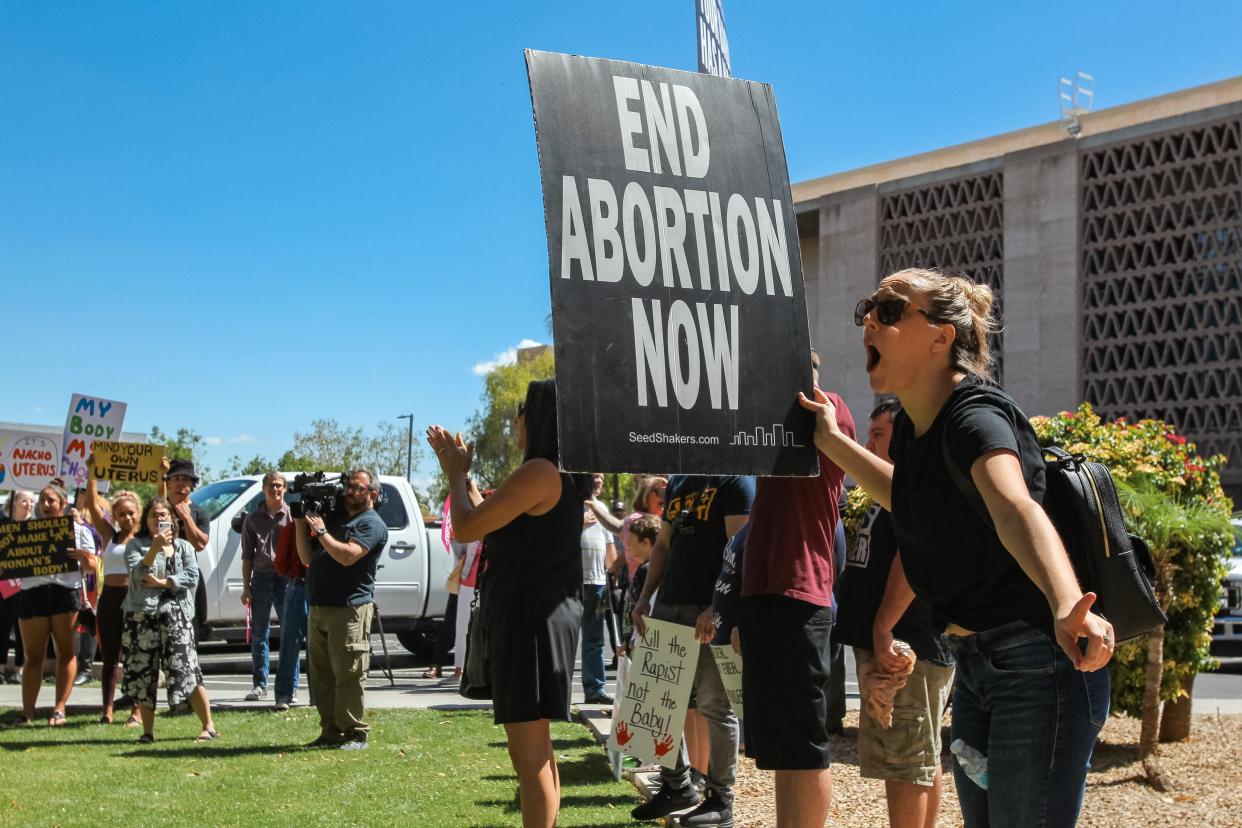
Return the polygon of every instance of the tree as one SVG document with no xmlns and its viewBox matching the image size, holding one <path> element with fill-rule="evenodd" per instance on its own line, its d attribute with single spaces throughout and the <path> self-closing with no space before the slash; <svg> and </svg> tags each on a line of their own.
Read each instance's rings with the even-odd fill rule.
<svg viewBox="0 0 1242 828">
<path fill-rule="evenodd" d="M 1200 502 L 1180 503 L 1173 497 L 1143 481 L 1137 487 L 1119 484 L 1119 494 L 1132 521 L 1142 529 L 1142 536 L 1149 546 L 1156 569 L 1154 588 L 1162 607 L 1167 613 L 1177 597 L 1177 563 L 1206 538 L 1215 538 L 1224 543 L 1233 532 L 1227 516 Z M 1147 635 L 1139 744 L 1139 756 L 1149 783 L 1158 790 L 1165 791 L 1169 787 L 1156 758 L 1158 739 L 1164 729 L 1160 708 L 1163 683 L 1165 628 L 1162 627 Z M 1166 702 L 1165 719 L 1169 717 L 1170 707 Z"/>
<path fill-rule="evenodd" d="M 496 486 L 521 463 L 522 455 L 518 449 L 515 422 L 518 406 L 524 401 L 528 384 L 532 381 L 554 378 L 554 363 L 552 351 L 548 349 L 531 359 L 493 368 L 486 376 L 484 393 L 481 399 L 481 408 L 472 416 L 468 425 L 468 439 L 474 443 L 473 471 L 481 488 Z"/>
<path fill-rule="evenodd" d="M 263 474 L 277 467 L 261 455 L 257 454 L 252 459 L 243 462 L 239 456 L 235 455 L 231 457 L 223 472 L 222 478 Z"/>
<path fill-rule="evenodd" d="M 293 448 L 281 458 L 283 470 L 318 469 L 340 471 L 364 466 L 377 474 L 405 475 L 407 453 L 407 432 L 390 422 L 380 421 L 373 432 L 368 433 L 360 427 L 343 427 L 334 419 L 312 420 L 310 432 L 295 432 Z M 415 442 L 413 446 L 414 462 L 416 466 L 421 458 L 421 446 Z M 292 465 L 283 465 L 287 459 Z"/>
<path fill-rule="evenodd" d="M 193 461 L 197 472 L 204 481 L 210 480 L 212 476 L 210 469 L 203 461 L 202 452 L 206 444 L 204 438 L 195 431 L 187 428 L 179 428 L 174 436 L 167 435 L 157 426 L 153 426 L 147 442 L 164 446 L 166 456 L 170 459 L 181 459 Z"/>
<path fill-rule="evenodd" d="M 1071 454 L 1081 454 L 1108 465 L 1116 481 L 1130 531 L 1147 541 L 1156 567 L 1154 588 L 1168 617 L 1167 625 L 1146 637 L 1119 645 L 1110 663 L 1112 710 L 1141 717 L 1140 752 L 1148 782 L 1160 790 L 1168 786 L 1155 757 L 1158 742 L 1189 739 L 1191 699 L 1196 672 L 1213 664 L 1209 651 L 1210 637 L 1225 568 L 1223 562 L 1233 540 L 1228 518 L 1233 506 L 1221 489 L 1219 473 L 1226 461 L 1223 456 L 1202 457 L 1190 442 L 1168 423 L 1147 419 L 1132 423 L 1123 418 L 1105 423 L 1085 402 L 1077 411 L 1031 419 L 1042 444 L 1058 444 Z"/>
</svg>

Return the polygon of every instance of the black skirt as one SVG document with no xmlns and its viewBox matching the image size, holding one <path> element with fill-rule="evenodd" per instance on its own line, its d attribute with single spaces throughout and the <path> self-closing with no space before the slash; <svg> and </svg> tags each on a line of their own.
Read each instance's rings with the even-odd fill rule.
<svg viewBox="0 0 1242 828">
<path fill-rule="evenodd" d="M 559 587 L 548 585 L 533 589 L 496 596 L 497 603 L 486 607 L 491 629 L 489 648 L 492 676 L 494 722 L 498 724 L 528 722 L 544 719 L 569 720 L 574 668 L 583 608 L 578 596 L 565 596 Z"/>
</svg>

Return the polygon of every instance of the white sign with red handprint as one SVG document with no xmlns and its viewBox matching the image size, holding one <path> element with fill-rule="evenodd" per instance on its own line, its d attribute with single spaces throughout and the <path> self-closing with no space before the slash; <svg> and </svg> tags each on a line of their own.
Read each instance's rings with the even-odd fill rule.
<svg viewBox="0 0 1242 828">
<path fill-rule="evenodd" d="M 635 645 L 624 686 L 619 691 L 609 748 L 626 753 L 644 763 L 655 763 L 671 768 L 675 765 L 700 648 L 692 627 L 647 618 L 646 633 Z"/>
</svg>

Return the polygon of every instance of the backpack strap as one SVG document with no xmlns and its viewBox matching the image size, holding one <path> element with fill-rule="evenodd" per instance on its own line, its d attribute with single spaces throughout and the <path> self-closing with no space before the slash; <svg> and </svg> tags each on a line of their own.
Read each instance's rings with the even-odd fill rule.
<svg viewBox="0 0 1242 828">
<path fill-rule="evenodd" d="M 949 453 L 946 435 L 942 433 L 941 446 L 942 459 L 956 487 L 979 517 L 990 527 L 994 529 L 994 525 L 985 503 L 974 482 L 963 473 Z"/>
</svg>

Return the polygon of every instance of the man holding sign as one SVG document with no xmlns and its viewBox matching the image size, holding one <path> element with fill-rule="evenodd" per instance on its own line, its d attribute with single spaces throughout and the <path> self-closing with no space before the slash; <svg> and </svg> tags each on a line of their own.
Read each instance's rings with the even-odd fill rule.
<svg viewBox="0 0 1242 828">
<path fill-rule="evenodd" d="M 683 739 L 679 746 L 677 764 L 671 769 L 661 767 L 662 788 L 652 799 L 632 810 L 632 817 L 641 820 L 656 819 L 697 804 L 698 808 L 680 819 L 682 826 L 732 825 L 732 787 L 736 777 L 738 742 L 738 723 L 709 645 L 714 635 L 713 594 L 722 567 L 725 544 L 747 522 L 756 486 L 751 477 L 695 477 L 678 475 L 669 479 L 664 520 L 653 551 L 643 591 L 633 610 L 633 618 L 640 635 L 644 634 L 646 616 L 695 628 L 700 645 L 690 702 L 708 722 L 710 753 L 706 798 L 702 800 L 691 784 L 687 748 Z M 652 609 L 651 598 L 659 589 L 658 601 Z"/>
</svg>

